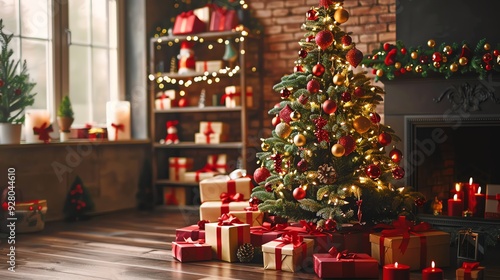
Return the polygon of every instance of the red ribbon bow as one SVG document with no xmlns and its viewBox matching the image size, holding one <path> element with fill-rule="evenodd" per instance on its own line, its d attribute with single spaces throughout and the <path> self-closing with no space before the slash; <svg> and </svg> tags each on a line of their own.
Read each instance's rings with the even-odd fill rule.
<svg viewBox="0 0 500 280">
<path fill-rule="evenodd" d="M 204 230 L 205 228 L 205 224 L 211 222 L 207 220 L 201 220 L 197 222 L 197 224 L 200 230 Z"/>
<path fill-rule="evenodd" d="M 220 196 L 222 202 L 225 203 L 243 201 L 244 199 L 244 195 L 240 193 L 230 194 L 223 192 Z"/>
<path fill-rule="evenodd" d="M 354 253 L 348 253 L 348 250 L 344 250 L 340 252 L 334 247 L 333 247 L 329 249 L 328 253 L 332 256 L 338 259 L 352 259 L 356 258 L 356 254 Z"/>
<path fill-rule="evenodd" d="M 386 237 L 399 236 L 404 236 L 399 248 L 403 255 L 404 254 L 409 244 L 411 234 L 417 234 L 417 232 L 421 232 L 430 230 L 431 226 L 429 223 L 423 222 L 415 226 L 411 221 L 407 220 L 405 216 L 400 216 L 398 220 L 393 221 L 393 229 L 388 229 L 382 230 L 382 236 Z"/>
<path fill-rule="evenodd" d="M 45 144 L 46 143 L 49 141 L 50 137 L 49 138 L 49 133 L 54 131 L 53 130 L 52 125 L 48 125 L 48 127 L 46 122 L 45 122 L 39 127 L 34 127 L 33 130 L 34 134 L 37 135 L 39 140 L 43 140 Z"/>
<path fill-rule="evenodd" d="M 178 16 L 183 17 L 188 17 L 193 15 L 195 13 L 191 10 L 189 11 L 183 12 Z"/>
<path fill-rule="evenodd" d="M 480 263 L 478 262 L 463 262 L 461 267 L 465 269 L 464 274 L 464 280 L 472 280 L 472 278 L 471 274 L 472 270 L 476 269 L 479 267 Z"/>
<path fill-rule="evenodd" d="M 242 223 L 237 217 L 230 214 L 222 214 L 218 219 L 218 225 L 221 226 L 229 226 L 235 224 L 242 224 Z"/>
<path fill-rule="evenodd" d="M 118 140 L 118 132 L 121 131 L 119 130 L 124 131 L 124 129 L 125 129 L 123 124 L 119 124 L 111 123 L 111 125 L 115 130 L 115 140 Z"/>
<path fill-rule="evenodd" d="M 293 244 L 294 248 L 295 247 L 301 246 L 301 245 L 303 241 L 303 237 L 298 235 L 298 233 L 294 231 L 291 231 L 283 233 L 282 237 L 281 242 L 285 244 Z"/>
</svg>

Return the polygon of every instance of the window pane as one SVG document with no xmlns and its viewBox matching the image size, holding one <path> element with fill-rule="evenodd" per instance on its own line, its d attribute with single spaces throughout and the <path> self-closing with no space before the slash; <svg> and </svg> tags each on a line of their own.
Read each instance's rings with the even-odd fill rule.
<svg viewBox="0 0 500 280">
<path fill-rule="evenodd" d="M 48 52 L 49 46 L 47 41 L 38 40 L 24 39 L 22 45 L 23 60 L 26 60 L 28 72 L 30 78 L 30 82 L 35 82 L 36 84 L 31 93 L 37 93 L 34 105 L 30 108 L 45 109 L 49 108 L 48 92 L 51 92 L 50 87 L 49 70 L 50 61 L 48 61 Z"/>
<path fill-rule="evenodd" d="M 110 89 L 109 85 L 110 81 L 109 76 L 109 60 L 108 53 L 107 49 L 101 49 L 93 48 L 92 83 L 93 83 L 92 90 L 92 104 L 94 113 L 94 121 L 98 123 L 106 123 L 106 103 L 110 98 Z"/>
<path fill-rule="evenodd" d="M 100 46 L 108 46 L 108 14 L 107 1 L 99 0 L 92 0 L 92 44 Z"/>
<path fill-rule="evenodd" d="M 33 0 L 24 0 L 20 1 L 21 5 L 21 26 L 22 28 L 21 33 L 23 37 L 44 38 L 49 38 L 49 24 L 48 19 L 52 17 L 49 9 L 47 1 Z"/>
<path fill-rule="evenodd" d="M 19 24 L 18 17 L 19 13 L 18 0 L 0 0 L 0 18 L 3 19 L 4 28 L 4 32 L 13 33 L 18 36 L 19 34 Z"/>
<path fill-rule="evenodd" d="M 90 5 L 90 0 L 68 0 L 69 25 L 72 35 L 72 44 L 90 44 L 90 39 L 91 28 L 90 21 L 91 17 L 90 12 L 91 12 Z"/>
<path fill-rule="evenodd" d="M 69 93 L 74 113 L 75 123 L 84 124 L 91 120 L 91 113 L 89 100 L 89 96 L 91 81 L 89 64 L 90 60 L 89 52 L 90 48 L 86 47 L 71 45 L 69 53 L 70 64 L 69 83 Z"/>
</svg>

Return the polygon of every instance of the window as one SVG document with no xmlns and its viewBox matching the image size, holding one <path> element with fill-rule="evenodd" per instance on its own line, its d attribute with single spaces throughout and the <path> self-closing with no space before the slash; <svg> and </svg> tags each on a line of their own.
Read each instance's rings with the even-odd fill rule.
<svg viewBox="0 0 500 280">
<path fill-rule="evenodd" d="M 124 60 L 119 58 L 121 52 L 119 30 L 120 10 L 123 0 L 70 0 L 66 1 L 52 0 L 0 0 L 0 18 L 4 20 L 5 30 L 13 32 L 14 36 L 12 47 L 17 58 L 26 60 L 30 77 L 37 84 L 34 90 L 37 94 L 33 108 L 47 109 L 55 119 L 57 105 L 63 96 L 69 95 L 75 112 L 75 125 L 89 123 L 104 124 L 106 119 L 106 101 L 123 99 L 124 95 L 120 75 L 120 65 Z"/>
</svg>

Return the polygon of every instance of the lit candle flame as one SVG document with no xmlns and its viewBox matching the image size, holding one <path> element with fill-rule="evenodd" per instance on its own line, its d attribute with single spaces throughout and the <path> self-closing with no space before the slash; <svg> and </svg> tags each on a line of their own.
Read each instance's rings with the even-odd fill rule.
<svg viewBox="0 0 500 280">
<path fill-rule="evenodd" d="M 480 194 L 481 192 L 481 186 L 479 186 L 478 189 L 477 193 Z"/>
<path fill-rule="evenodd" d="M 398 262 L 395 262 L 394 267 L 397 268 L 398 268 Z"/>
<path fill-rule="evenodd" d="M 458 195 L 456 193 L 453 198 L 454 200 L 458 200 Z"/>
<path fill-rule="evenodd" d="M 456 191 L 459 192 L 461 188 L 460 184 L 458 183 L 456 183 L 455 186 Z"/>
<path fill-rule="evenodd" d="M 473 183 L 473 178 L 471 177 L 470 176 L 469 185 L 472 185 Z"/>
<path fill-rule="evenodd" d="M 433 260 L 431 263 L 431 267 L 434 268 L 435 268 L 435 263 Z"/>
</svg>

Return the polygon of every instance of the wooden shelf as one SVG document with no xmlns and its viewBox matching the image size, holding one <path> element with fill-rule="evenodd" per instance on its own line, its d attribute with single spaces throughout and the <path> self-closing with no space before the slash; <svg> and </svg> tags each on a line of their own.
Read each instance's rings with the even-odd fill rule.
<svg viewBox="0 0 500 280">
<path fill-rule="evenodd" d="M 194 40 L 196 38 L 211 39 L 215 39 L 223 37 L 234 37 L 239 33 L 234 31 L 224 31 L 222 32 L 206 32 L 195 34 L 177 35 L 173 35 L 154 37 L 150 39 L 150 43 L 165 43 L 174 41 L 175 42 L 180 42 L 186 40 Z M 239 35 L 245 37 L 254 38 L 258 38 L 258 35 L 253 34 L 248 32 L 244 36 L 240 31 Z"/>
<path fill-rule="evenodd" d="M 193 142 L 181 142 L 177 144 L 160 144 L 158 143 L 154 144 L 154 148 L 161 149 L 184 149 L 188 148 L 197 149 L 238 149 L 243 147 L 243 143 L 241 142 L 225 142 L 217 144 L 201 144 Z"/>
<path fill-rule="evenodd" d="M 155 109 L 154 112 L 163 114 L 167 113 L 195 113 L 214 112 L 238 112 L 242 110 L 241 106 L 230 108 L 222 106 L 212 106 L 200 107 L 196 107 L 190 106 L 192 107 L 177 107 L 166 109 L 160 109 L 162 110 Z"/>
</svg>

